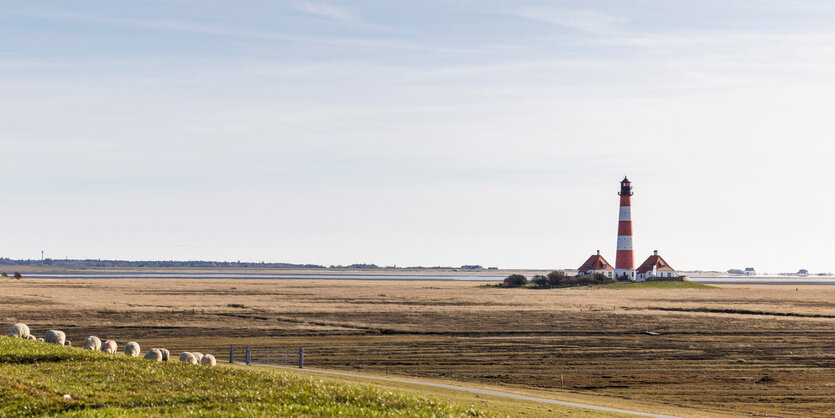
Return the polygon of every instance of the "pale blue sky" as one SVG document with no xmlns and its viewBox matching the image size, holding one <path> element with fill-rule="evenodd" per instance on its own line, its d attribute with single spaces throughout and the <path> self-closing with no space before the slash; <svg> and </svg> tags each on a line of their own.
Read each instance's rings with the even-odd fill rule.
<svg viewBox="0 0 835 418">
<path fill-rule="evenodd" d="M 627 173 L 633 181 L 636 263 L 657 248 L 675 268 L 720 270 L 751 265 L 768 272 L 835 269 L 831 252 L 835 226 L 832 213 L 835 87 L 835 5 L 824 1 L 491 1 L 367 2 L 167 1 L 96 1 L 4 2 L 0 11 L 0 147 L 3 159 L 0 256 L 74 258 L 263 260 L 321 264 L 440 265 L 478 264 L 505 267 L 574 268 L 597 249 L 613 261 L 616 241 L 618 181 Z"/>
</svg>

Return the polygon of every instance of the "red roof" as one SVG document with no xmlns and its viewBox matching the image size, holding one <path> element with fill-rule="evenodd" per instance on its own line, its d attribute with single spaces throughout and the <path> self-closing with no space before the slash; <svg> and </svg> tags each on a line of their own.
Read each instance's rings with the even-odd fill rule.
<svg viewBox="0 0 835 418">
<path fill-rule="evenodd" d="M 615 270 L 603 257 L 598 254 L 592 256 L 578 269 L 578 273 L 586 273 L 593 270 Z"/>
<path fill-rule="evenodd" d="M 665 260 L 658 255 L 652 255 L 644 262 L 640 265 L 636 271 L 637 274 L 641 274 L 646 273 L 653 270 L 653 267 L 655 267 L 656 271 L 675 271 Z"/>
</svg>

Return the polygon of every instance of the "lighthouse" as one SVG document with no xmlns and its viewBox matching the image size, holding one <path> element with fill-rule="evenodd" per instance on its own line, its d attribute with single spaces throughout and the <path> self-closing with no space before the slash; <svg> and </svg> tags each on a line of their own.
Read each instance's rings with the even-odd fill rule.
<svg viewBox="0 0 835 418">
<path fill-rule="evenodd" d="M 631 184 L 626 176 L 621 182 L 621 188 L 619 193 L 620 199 L 617 245 L 615 269 L 615 277 L 625 276 L 635 281 L 634 257 L 633 253 L 632 238 L 631 203 L 632 189 Z"/>
</svg>

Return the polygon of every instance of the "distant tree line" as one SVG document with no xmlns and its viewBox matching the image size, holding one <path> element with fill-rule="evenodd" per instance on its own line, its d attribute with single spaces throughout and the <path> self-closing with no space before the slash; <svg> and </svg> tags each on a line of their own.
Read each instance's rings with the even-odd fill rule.
<svg viewBox="0 0 835 418">
<path fill-rule="evenodd" d="M 358 263 L 347 265 L 332 265 L 328 266 L 313 264 L 307 264 L 254 262 L 206 261 L 199 260 L 185 261 L 161 260 L 130 261 L 126 260 L 82 259 L 34 259 L 18 260 L 7 258 L 0 258 L 0 266 L 46 266 L 76 268 L 88 267 L 133 268 L 163 268 L 167 267 L 178 268 L 260 268 L 285 269 L 377 269 L 382 267 L 375 264 Z M 426 267 L 414 266 L 406 269 L 455 269 L 458 267 L 442 266 Z M 481 265 L 464 265 L 459 268 L 468 270 L 483 269 Z"/>
<path fill-rule="evenodd" d="M 245 268 L 249 267 L 256 268 L 326 268 L 325 266 L 312 264 L 274 263 L 256 262 L 243 262 L 237 261 L 233 262 L 223 261 L 138 261 L 116 260 L 86 259 L 58 259 L 16 260 L 8 258 L 0 258 L 0 266 L 40 266 L 71 267 L 180 267 L 211 268 L 233 267 Z"/>
<path fill-rule="evenodd" d="M 375 269 L 379 268 L 379 266 L 375 264 L 368 264 L 356 263 L 358 264 L 353 264 L 345 266 L 346 265 L 330 265 L 329 268 L 335 269 L 339 268 L 340 269 L 345 269 L 349 268 L 354 269 Z"/>
<path fill-rule="evenodd" d="M 599 284 L 607 284 L 616 283 L 620 281 L 630 281 L 624 275 L 620 278 L 613 278 L 601 273 L 596 273 L 592 275 L 574 276 L 568 276 L 563 270 L 551 271 L 546 275 L 535 275 L 529 281 L 524 275 L 518 274 L 512 274 L 505 278 L 501 286 L 504 287 L 526 287 L 544 289 L 569 287 Z"/>
</svg>

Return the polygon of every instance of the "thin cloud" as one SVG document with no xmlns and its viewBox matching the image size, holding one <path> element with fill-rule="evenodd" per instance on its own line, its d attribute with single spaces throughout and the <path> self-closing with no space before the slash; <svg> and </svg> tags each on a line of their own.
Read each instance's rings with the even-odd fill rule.
<svg viewBox="0 0 835 418">
<path fill-rule="evenodd" d="M 38 13 L 17 13 L 20 17 L 49 20 L 85 22 L 89 23 L 163 31 L 188 33 L 264 41 L 277 41 L 358 47 L 386 48 L 393 50 L 410 50 L 430 52 L 442 52 L 460 54 L 476 52 L 470 47 L 460 47 L 440 46 L 418 41 L 405 39 L 401 37 L 379 38 L 355 37 L 346 36 L 332 37 L 303 36 L 278 32 L 271 32 L 219 25 L 209 25 L 193 21 L 162 19 L 135 19 L 81 14 L 72 12 L 60 13 L 36 12 Z M 347 27 L 382 32 L 392 35 L 410 34 L 404 31 L 366 23 L 344 10 L 333 6 L 317 6 L 306 2 L 309 8 L 298 8 L 300 10 L 332 19 Z M 5 63 L 0 62 L 0 67 Z"/>
<path fill-rule="evenodd" d="M 786 32 L 763 31 L 757 32 L 725 31 L 692 31 L 673 33 L 651 34 L 643 34 L 631 36 L 621 36 L 590 42 L 603 45 L 628 47 L 649 48 L 669 47 L 675 48 L 703 46 L 708 47 L 737 45 L 754 46 L 764 46 L 771 48 L 775 45 L 783 45 L 794 44 L 798 47 L 807 47 L 811 45 L 832 45 L 835 40 L 835 32 L 830 31 L 826 32 L 819 31 L 815 32 L 804 31 Z"/>
<path fill-rule="evenodd" d="M 131 27 L 167 31 L 244 38 L 267 40 L 275 40 L 290 41 L 297 40 L 296 37 L 279 34 L 220 26 L 202 24 L 192 21 L 164 19 L 136 19 L 83 14 L 72 12 L 58 13 L 39 12 L 35 13 L 19 13 L 20 17 L 61 21 L 72 21 L 126 27 Z"/>
<path fill-rule="evenodd" d="M 583 32 L 598 34 L 610 33 L 630 20 L 622 17 L 613 16 L 592 10 L 563 10 L 552 8 L 527 8 L 515 13 L 518 16 L 537 21 L 548 23 Z"/>
<path fill-rule="evenodd" d="M 332 5 L 324 4 L 315 4 L 310 2 L 306 2 L 297 7 L 299 10 L 322 17 L 332 20 L 344 23 L 356 23 L 359 21 L 356 16 L 344 8 Z"/>
<path fill-rule="evenodd" d="M 343 7 L 333 5 L 308 2 L 304 2 L 295 6 L 295 9 L 338 24 L 346 28 L 354 29 L 379 33 L 384 33 L 390 35 L 402 35 L 415 36 L 417 33 L 406 31 L 401 28 L 397 28 L 368 22 L 360 18 L 356 11 Z"/>
</svg>

